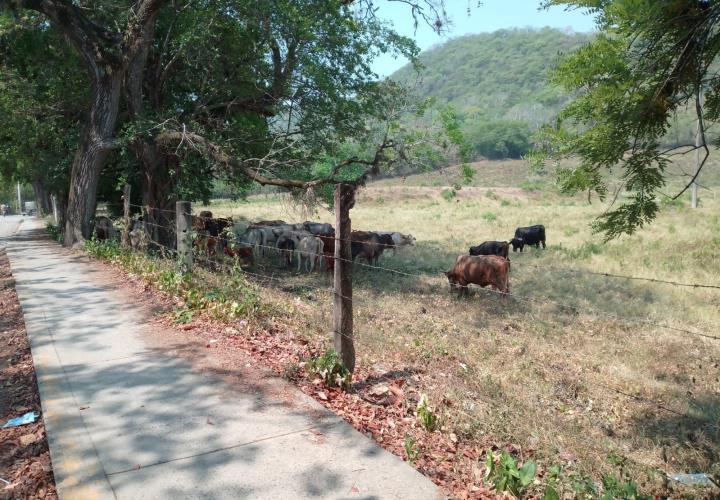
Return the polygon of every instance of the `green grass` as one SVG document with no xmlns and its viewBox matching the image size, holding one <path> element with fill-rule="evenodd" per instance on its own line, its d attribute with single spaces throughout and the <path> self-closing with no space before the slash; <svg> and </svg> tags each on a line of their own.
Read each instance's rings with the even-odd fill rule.
<svg viewBox="0 0 720 500">
<path fill-rule="evenodd" d="M 354 230 L 398 230 L 416 236 L 418 246 L 381 257 L 380 265 L 415 275 L 410 277 L 356 266 L 354 277 L 356 347 L 360 364 L 418 368 L 431 389 L 430 401 L 445 401 L 443 426 L 468 439 L 516 443 L 524 449 L 533 449 L 541 467 L 572 459 L 571 469 L 598 479 L 613 472 L 605 458 L 612 453 L 625 456 L 634 480 L 644 487 L 661 488 L 659 477 L 650 471 L 707 471 L 720 460 L 720 386 L 717 379 L 720 342 L 643 323 L 649 321 L 717 335 L 720 330 L 720 294 L 716 291 L 606 278 L 582 271 L 606 272 L 692 283 L 720 283 L 720 199 L 715 188 L 701 190 L 701 209 L 691 211 L 686 200 L 666 204 L 656 222 L 632 235 L 605 244 L 588 226 L 606 206 L 586 196 L 562 197 L 550 187 L 529 192 L 518 188 L 523 181 L 520 162 L 486 163 L 487 179 L 478 174 L 472 186 L 461 188 L 449 202 L 441 195 L 453 182 L 430 188 L 438 173 L 412 179 L 381 180 L 362 190 L 351 214 Z M 509 239 L 518 225 L 545 224 L 548 248 L 511 254 L 511 292 L 518 296 L 505 302 L 494 294 L 478 291 L 465 300 L 450 295 L 442 271 L 449 268 L 457 256 L 482 241 Z M 283 294 L 312 318 L 309 328 L 325 336 L 331 316 L 330 276 L 280 271 L 274 257 L 261 263 L 255 271 L 284 277 L 284 286 L 262 290 L 269 295 Z M 217 214 L 250 220 L 268 219 L 333 221 L 333 214 L 323 210 L 308 214 L 278 195 L 262 196 L 240 203 L 214 202 L 209 208 Z M 309 289 L 321 299 L 307 304 L 302 298 Z M 715 186 L 715 171 L 708 170 L 706 185 Z M 509 171 L 505 186 L 494 172 Z M 677 413 L 658 409 L 659 404 Z"/>
</svg>

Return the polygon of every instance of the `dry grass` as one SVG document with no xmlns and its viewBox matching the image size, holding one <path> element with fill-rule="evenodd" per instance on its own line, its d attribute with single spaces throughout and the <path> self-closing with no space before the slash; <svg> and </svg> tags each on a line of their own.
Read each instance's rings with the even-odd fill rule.
<svg viewBox="0 0 720 500">
<path fill-rule="evenodd" d="M 645 320 L 714 335 L 720 335 L 720 291 L 688 288 L 595 276 L 582 271 L 608 272 L 694 283 L 720 283 L 720 199 L 710 174 L 699 211 L 692 211 L 686 202 L 668 205 L 653 226 L 605 245 L 588 227 L 604 207 L 583 197 L 562 197 L 550 189 L 529 192 L 518 188 L 524 168 L 520 162 L 499 162 L 485 170 L 510 168 L 513 185 L 485 188 L 480 178 L 447 202 L 441 195 L 445 187 L 422 186 L 420 175 L 407 186 L 400 180 L 383 180 L 364 189 L 351 215 L 354 229 L 397 230 L 417 236 L 417 247 L 381 259 L 381 266 L 417 275 L 412 277 L 358 267 L 354 275 L 357 348 L 360 364 L 423 369 L 430 379 L 431 401 L 443 407 L 445 426 L 471 438 L 490 435 L 499 442 L 511 442 L 532 451 L 544 465 L 561 463 L 596 476 L 610 469 L 605 458 L 612 453 L 628 457 L 640 482 L 652 468 L 670 473 L 709 471 L 720 459 L 720 342 L 635 321 Z M 549 248 L 512 255 L 511 292 L 518 296 L 505 302 L 491 293 L 478 291 L 466 300 L 449 296 L 446 279 L 439 274 L 472 245 L 490 239 L 508 239 L 517 225 L 545 224 Z M 266 293 L 289 295 L 305 312 L 314 310 L 317 333 L 328 331 L 331 277 L 279 271 L 273 259 L 253 271 L 283 276 L 283 285 Z M 276 195 L 258 196 L 241 203 L 216 203 L 209 207 L 217 215 L 230 215 L 251 220 L 282 218 L 289 221 L 304 220 L 307 214 L 296 213 Z M 312 218 L 332 222 L 333 215 L 323 210 Z"/>
</svg>

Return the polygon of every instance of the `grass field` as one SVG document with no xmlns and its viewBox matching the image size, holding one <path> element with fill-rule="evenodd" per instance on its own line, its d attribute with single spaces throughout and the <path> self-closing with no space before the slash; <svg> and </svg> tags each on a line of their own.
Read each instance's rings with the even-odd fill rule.
<svg viewBox="0 0 720 500">
<path fill-rule="evenodd" d="M 657 222 L 633 235 L 606 243 L 588 227 L 606 205 L 585 195 L 566 197 L 555 192 L 548 178 L 531 175 L 523 162 L 478 162 L 474 182 L 453 195 L 449 186 L 456 182 L 456 170 L 378 181 L 363 189 L 351 214 L 354 229 L 399 231 L 415 235 L 418 246 L 381 258 L 380 266 L 412 275 L 356 266 L 354 273 L 355 335 L 359 363 L 417 370 L 432 378 L 430 400 L 442 409 L 444 426 L 468 438 L 513 443 L 533 452 L 543 465 L 562 464 L 597 477 L 610 468 L 606 457 L 615 454 L 625 457 L 638 480 L 658 481 L 653 470 L 669 472 L 709 472 L 720 459 L 720 341 L 668 329 L 651 322 L 720 337 L 720 290 L 698 289 L 599 276 L 587 272 L 606 272 L 690 283 L 720 284 L 720 177 L 717 164 L 710 164 L 702 183 L 700 209 L 690 210 L 688 193 L 681 202 L 667 202 Z M 445 277 L 441 275 L 468 247 L 486 240 L 510 239 L 516 226 L 545 224 L 549 248 L 511 255 L 511 297 L 506 302 L 496 295 L 479 289 L 467 299 L 451 297 Z M 307 275 L 280 269 L 274 255 L 258 265 L 253 272 L 280 276 L 282 284 L 265 292 L 302 305 L 313 314 L 317 330 L 307 335 L 326 335 L 329 329 L 331 276 L 320 274 Z M 237 220 L 282 219 L 292 222 L 310 219 L 333 222 L 333 215 L 323 209 L 309 215 L 278 194 L 257 195 L 244 202 L 217 201 L 207 207 L 217 215 L 233 215 Z M 673 175 L 692 170 L 690 164 L 674 166 Z M 684 177 L 673 177 L 668 194 L 680 185 Z"/>
</svg>

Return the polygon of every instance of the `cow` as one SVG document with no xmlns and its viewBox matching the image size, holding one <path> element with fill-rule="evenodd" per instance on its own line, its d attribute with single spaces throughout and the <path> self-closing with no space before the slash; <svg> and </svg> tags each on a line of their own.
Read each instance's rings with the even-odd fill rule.
<svg viewBox="0 0 720 500">
<path fill-rule="evenodd" d="M 397 249 L 407 246 L 414 246 L 416 243 L 416 238 L 409 234 L 404 234 L 397 232 L 383 231 L 385 232 L 378 232 L 379 235 L 389 235 L 392 239 L 394 243 L 392 249 L 394 254 Z"/>
<path fill-rule="evenodd" d="M 323 241 L 323 254 L 325 259 L 326 267 L 328 271 L 334 271 L 334 263 L 335 241 L 335 236 L 321 235 L 316 236 Z"/>
<path fill-rule="evenodd" d="M 336 233 L 332 225 L 328 223 L 321 223 L 309 221 L 304 221 L 303 226 L 304 230 L 317 236 L 332 236 Z"/>
<path fill-rule="evenodd" d="M 485 241 L 479 245 L 470 247 L 469 251 L 469 255 L 475 256 L 482 255 L 496 255 L 508 258 L 509 250 L 509 243 L 505 241 Z"/>
<path fill-rule="evenodd" d="M 291 267 L 292 264 L 293 254 L 296 248 L 296 239 L 288 234 L 282 234 L 277 241 L 276 246 L 280 255 L 281 262 L 283 262 L 287 267 Z"/>
<path fill-rule="evenodd" d="M 351 252 L 353 261 L 359 256 L 363 257 L 367 262 L 369 264 L 377 264 L 379 257 L 384 249 L 380 241 L 380 237 L 377 233 L 362 231 L 351 231 Z"/>
<path fill-rule="evenodd" d="M 300 271 L 304 259 L 305 260 L 307 272 L 312 272 L 314 269 L 316 261 L 320 271 L 320 264 L 323 253 L 323 242 L 320 238 L 313 235 L 309 235 L 302 238 L 298 247 L 298 271 Z"/>
<path fill-rule="evenodd" d="M 284 225 L 288 224 L 284 221 L 280 220 L 270 220 L 268 221 L 260 221 L 250 224 L 247 229 L 262 229 L 262 228 L 278 226 Z"/>
<path fill-rule="evenodd" d="M 513 247 L 513 252 L 518 250 L 522 253 L 525 245 L 535 245 L 538 249 L 541 243 L 544 250 L 546 246 L 545 226 L 541 225 L 532 225 L 534 226 L 516 228 L 514 237 L 510 241 Z"/>
<path fill-rule="evenodd" d="M 467 255 L 458 256 L 452 269 L 444 273 L 450 283 L 451 289 L 459 286 L 459 295 L 468 294 L 468 284 L 474 284 L 484 287 L 489 285 L 504 294 L 509 293 L 509 274 L 510 264 L 508 259 L 494 255 L 473 256 Z"/>
<path fill-rule="evenodd" d="M 95 224 L 94 228 L 95 236 L 97 240 L 107 240 L 115 238 L 115 230 L 111 219 L 105 216 L 100 216 L 95 218 Z"/>
<path fill-rule="evenodd" d="M 235 259 L 242 259 L 247 261 L 252 264 L 254 260 L 254 254 L 253 247 L 249 245 L 243 243 L 236 245 L 228 245 L 223 248 L 224 253 L 229 257 Z"/>
<path fill-rule="evenodd" d="M 392 250 L 394 256 L 396 249 L 396 243 L 391 234 L 383 233 L 377 233 L 378 235 L 380 247 L 380 255 L 384 251 Z"/>
</svg>

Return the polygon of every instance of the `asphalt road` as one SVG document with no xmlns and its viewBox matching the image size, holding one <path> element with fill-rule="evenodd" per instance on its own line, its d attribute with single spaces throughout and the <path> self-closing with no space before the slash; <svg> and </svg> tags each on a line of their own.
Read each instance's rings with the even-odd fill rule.
<svg viewBox="0 0 720 500">
<path fill-rule="evenodd" d="M 15 232 L 22 221 L 28 218 L 18 215 L 9 215 L 4 217 L 0 215 L 0 248 L 6 247 L 6 241 L 8 237 L 12 236 Z"/>
</svg>

